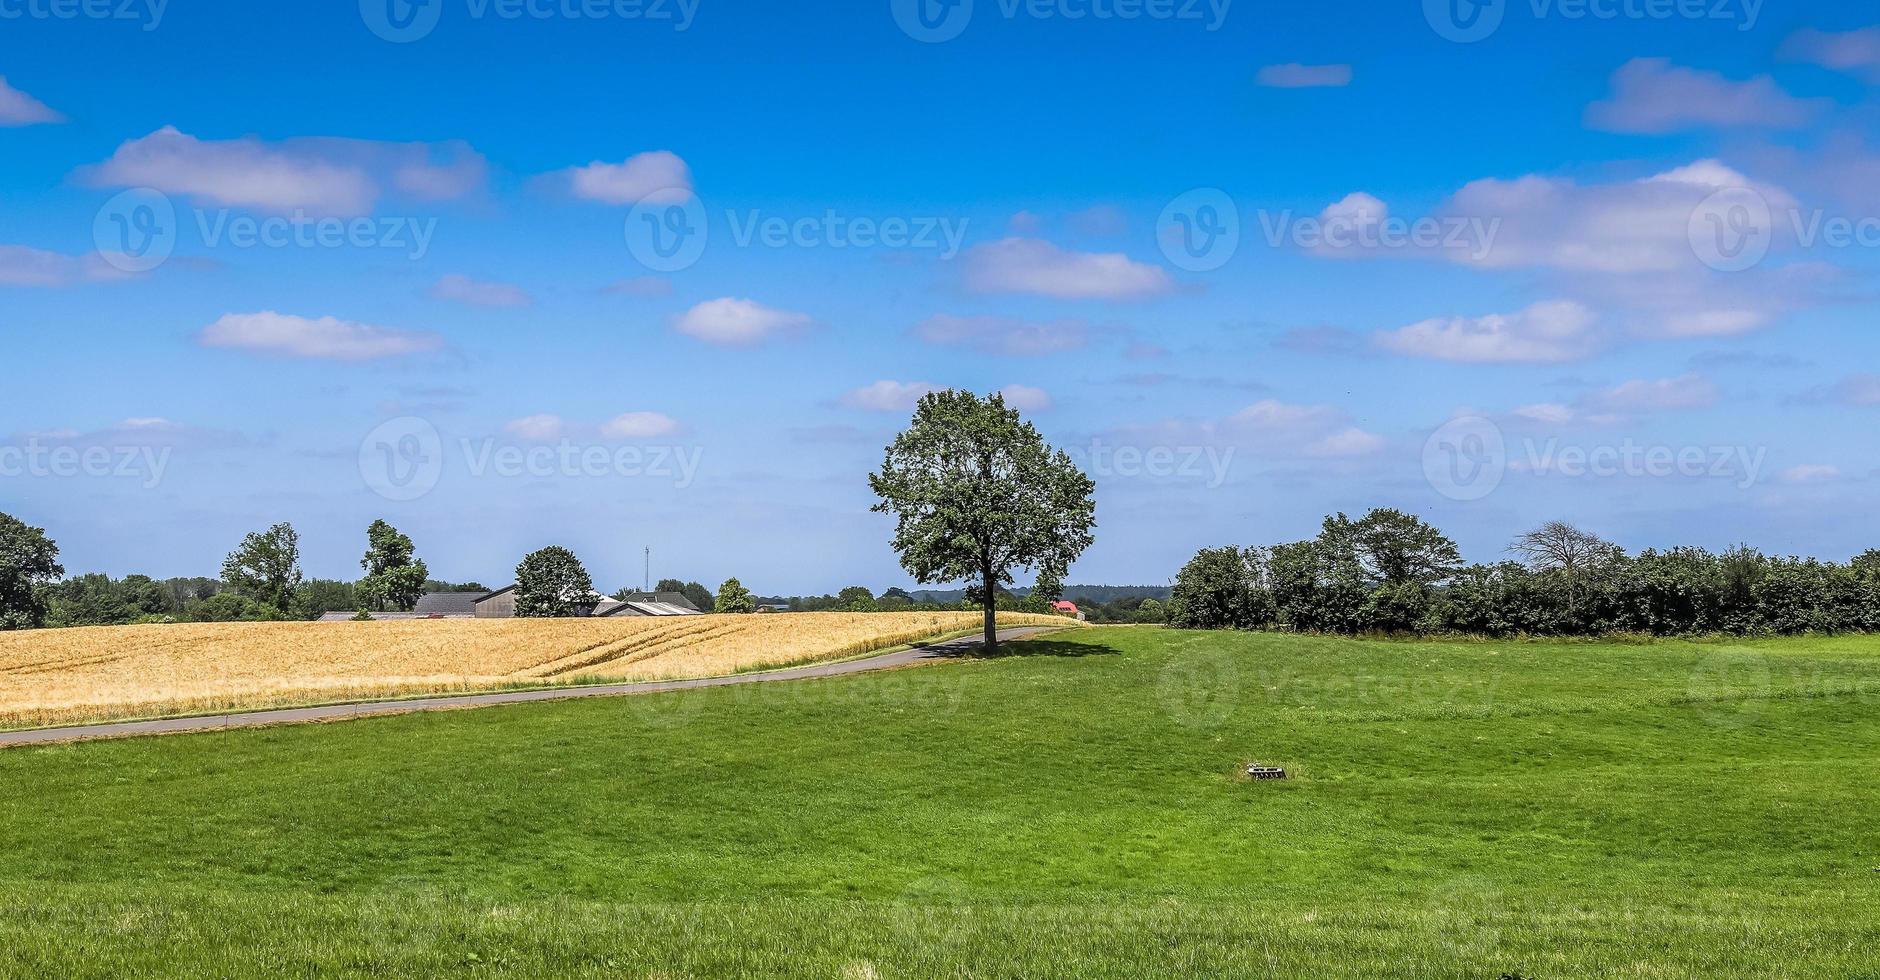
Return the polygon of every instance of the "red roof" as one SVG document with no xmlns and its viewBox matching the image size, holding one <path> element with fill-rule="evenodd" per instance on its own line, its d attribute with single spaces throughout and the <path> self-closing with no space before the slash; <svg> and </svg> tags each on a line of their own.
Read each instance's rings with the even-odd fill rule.
<svg viewBox="0 0 1880 980">
<path fill-rule="evenodd" d="M 1051 604 L 1053 608 L 1059 611 L 1075 613 L 1079 611 L 1077 606 L 1073 603 L 1068 601 L 1058 601 Z"/>
</svg>

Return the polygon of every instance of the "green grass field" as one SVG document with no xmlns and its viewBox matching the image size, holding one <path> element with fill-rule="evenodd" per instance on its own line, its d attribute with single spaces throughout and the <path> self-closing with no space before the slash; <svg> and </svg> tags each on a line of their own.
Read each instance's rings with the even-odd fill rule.
<svg viewBox="0 0 1880 980">
<path fill-rule="evenodd" d="M 690 977 L 1171 976 L 1873 977 L 1880 974 L 1880 638 L 1655 644 L 1382 642 L 1098 627 L 1014 647 L 1015 655 L 866 676 L 312 726 L 0 751 L 0 972 L 10 976 L 455 975 Z M 1256 784 L 1236 775 L 1251 760 L 1286 765 L 1296 778 Z"/>
</svg>

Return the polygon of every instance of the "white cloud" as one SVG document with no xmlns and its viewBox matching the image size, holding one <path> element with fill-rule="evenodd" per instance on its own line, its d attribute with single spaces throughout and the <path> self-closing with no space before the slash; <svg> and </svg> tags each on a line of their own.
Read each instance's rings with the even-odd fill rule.
<svg viewBox="0 0 1880 980">
<path fill-rule="evenodd" d="M 602 426 L 602 436 L 613 439 L 641 439 L 662 437 L 676 432 L 680 427 L 675 420 L 663 414 L 649 411 L 623 413 Z"/>
<path fill-rule="evenodd" d="M 999 241 L 976 246 L 966 253 L 965 282 L 967 288 L 980 293 L 1017 293 L 1069 299 L 1136 300 L 1167 292 L 1174 283 L 1162 268 L 1136 262 L 1121 253 L 1085 253 L 1067 250 L 1043 240 L 1011 237 Z"/>
<path fill-rule="evenodd" d="M 1321 429 L 1335 423 L 1342 415 L 1338 410 L 1329 406 L 1311 406 L 1285 403 L 1275 399 L 1264 399 L 1238 411 L 1228 420 L 1234 425 L 1267 432 L 1291 432 L 1308 429 Z"/>
<path fill-rule="evenodd" d="M 679 332 L 706 342 L 722 346 L 752 346 L 777 335 L 806 327 L 813 321 L 807 314 L 774 309 L 748 299 L 722 298 L 698 304 L 674 320 L 674 326 Z"/>
<path fill-rule="evenodd" d="M 459 274 L 450 274 L 442 277 L 433 285 L 430 294 L 434 299 L 486 307 L 524 307 L 532 304 L 532 298 L 528 292 L 516 285 L 500 282 L 475 280 Z"/>
<path fill-rule="evenodd" d="M 1352 80 L 1352 67 L 1348 64 L 1309 65 L 1291 63 L 1265 66 L 1259 70 L 1256 80 L 1259 85 L 1269 87 L 1288 88 L 1341 87 L 1349 85 Z"/>
<path fill-rule="evenodd" d="M 1531 421 L 1556 425 L 1572 422 L 1576 417 L 1576 411 L 1569 406 L 1557 403 L 1539 403 L 1520 407 L 1513 410 L 1515 416 Z"/>
<path fill-rule="evenodd" d="M 915 326 L 912 332 L 919 339 L 930 344 L 945 346 L 965 346 L 989 353 L 1008 355 L 1045 355 L 1065 352 L 1084 347 L 1089 341 L 1091 329 L 1084 321 L 1068 320 L 1037 322 L 998 316 L 958 316 L 938 314 Z"/>
<path fill-rule="evenodd" d="M 1043 412 L 1053 408 L 1053 401 L 1047 392 L 1042 389 L 1018 384 L 1012 384 L 1000 389 L 999 393 L 1008 407 L 1024 412 Z"/>
<path fill-rule="evenodd" d="M 73 256 L 17 245 L 0 245 L 0 286 L 55 288 L 90 282 L 102 282 L 128 278 L 128 274 L 114 267 L 97 253 Z"/>
<path fill-rule="evenodd" d="M 1571 301 L 1548 301 L 1510 314 L 1430 319 L 1374 335 L 1377 343 L 1389 350 L 1410 356 L 1465 363 L 1555 363 L 1583 358 L 1597 350 L 1596 314 L 1582 305 Z"/>
<path fill-rule="evenodd" d="M 681 203 L 691 198 L 694 191 L 690 170 L 684 160 L 670 151 L 652 151 L 635 155 L 618 164 L 598 161 L 562 172 L 572 193 L 583 199 L 614 205 Z"/>
<path fill-rule="evenodd" d="M 1355 427 L 1349 427 L 1324 437 L 1310 444 L 1306 449 L 1308 455 L 1323 457 L 1345 457 L 1369 455 L 1384 449 L 1385 441 L 1382 437 Z"/>
<path fill-rule="evenodd" d="M 367 361 L 435 351 L 443 348 L 443 339 L 434 333 L 393 329 L 346 321 L 329 316 L 313 319 L 267 311 L 256 313 L 225 315 L 199 332 L 198 340 L 203 346 L 236 349 L 290 357 L 350 361 Z"/>
<path fill-rule="evenodd" d="M 0 76 L 0 127 L 15 127 L 39 124 L 65 122 L 65 117 L 35 98 L 11 86 L 4 76 Z"/>
<path fill-rule="evenodd" d="M 1611 78 L 1612 96 L 1589 106 L 1584 117 L 1589 127 L 1616 132 L 1659 134 L 1694 128 L 1746 128 L 1791 129 L 1807 125 L 1827 104 L 1822 100 L 1802 100 L 1788 95 L 1767 74 L 1743 82 L 1731 81 L 1718 73 L 1678 67 L 1661 58 L 1637 58 L 1618 69 Z"/>
<path fill-rule="evenodd" d="M 1802 484 L 1830 482 L 1840 479 L 1843 474 L 1838 467 L 1831 465 L 1820 465 L 1807 464 L 1791 467 L 1783 471 L 1781 478 L 1783 482 L 1793 484 Z"/>
<path fill-rule="evenodd" d="M 1778 53 L 1786 59 L 1806 62 L 1862 77 L 1872 81 L 1880 81 L 1880 25 L 1844 32 L 1826 32 L 1811 28 L 1801 30 L 1786 41 Z"/>
<path fill-rule="evenodd" d="M 891 412 L 910 412 L 925 395 L 943 389 L 939 386 L 926 382 L 904 382 L 889 380 L 882 380 L 846 393 L 840 400 L 842 405 L 849 408 L 868 411 Z"/>
<path fill-rule="evenodd" d="M 203 140 L 167 125 L 152 134 L 122 144 L 108 161 L 78 171 L 79 179 L 93 186 L 147 187 L 224 206 L 247 207 L 278 213 L 302 211 L 319 216 L 359 216 L 371 213 L 388 185 L 399 192 L 428 201 L 461 197 L 484 185 L 486 161 L 465 143 L 394 143 L 319 137 L 270 142 L 252 136 L 226 140 Z"/>
<path fill-rule="evenodd" d="M 1667 379 L 1635 379 L 1591 395 L 1583 401 L 1589 408 L 1618 413 L 1644 413 L 1708 408 L 1717 404 L 1721 397 L 1717 385 L 1701 375 L 1693 373 Z"/>
<path fill-rule="evenodd" d="M 504 425 L 503 431 L 510 435 L 523 440 L 534 442 L 548 442 L 560 439 L 566 430 L 566 425 L 563 419 L 553 414 L 537 414 L 514 420 Z"/>
</svg>

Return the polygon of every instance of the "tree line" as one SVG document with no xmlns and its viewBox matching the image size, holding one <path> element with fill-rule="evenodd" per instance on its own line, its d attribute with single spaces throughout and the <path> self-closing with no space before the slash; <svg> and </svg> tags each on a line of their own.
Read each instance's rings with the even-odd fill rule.
<svg viewBox="0 0 1880 980">
<path fill-rule="evenodd" d="M 1377 509 L 1354 521 L 1341 513 L 1326 519 L 1315 539 L 1263 547 L 1204 549 L 1177 576 L 1168 609 L 1171 626 L 1205 629 L 1269 629 L 1342 634 L 1377 633 L 1565 636 L 1838 633 L 1880 631 L 1880 550 L 1870 550 L 1846 564 L 1768 555 L 1744 545 L 1717 554 L 1694 546 L 1629 554 L 1624 548 L 1564 522 L 1550 522 L 1515 538 L 1508 559 L 1494 564 L 1465 564 L 1454 541 L 1425 521 L 1395 509 Z"/>
</svg>

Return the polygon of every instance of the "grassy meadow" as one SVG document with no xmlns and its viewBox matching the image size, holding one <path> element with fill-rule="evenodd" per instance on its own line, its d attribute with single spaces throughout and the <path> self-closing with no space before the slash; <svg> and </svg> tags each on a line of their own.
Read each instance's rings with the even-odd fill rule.
<svg viewBox="0 0 1880 980">
<path fill-rule="evenodd" d="M 847 657 L 982 628 L 981 614 L 970 612 L 909 612 L 872 614 L 831 613 L 653 618 L 488 619 L 322 623 L 197 623 L 0 632 L 0 729 L 514 687 L 709 677 Z M 1064 618 L 1001 613 L 1003 625 L 1070 625 Z"/>
<path fill-rule="evenodd" d="M 1094 627 L 1013 646 L 1009 655 L 869 675 L 282 728 L 0 751 L 0 975 L 110 977 L 131 975 L 793 977 L 1874 977 L 1880 960 L 1880 638 L 1655 643 L 1401 642 Z M 1287 766 L 1294 779 L 1252 783 L 1238 774 L 1251 761 Z"/>
</svg>

